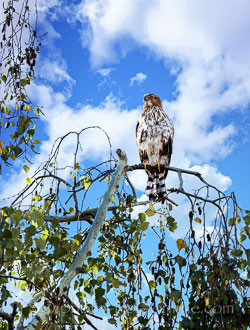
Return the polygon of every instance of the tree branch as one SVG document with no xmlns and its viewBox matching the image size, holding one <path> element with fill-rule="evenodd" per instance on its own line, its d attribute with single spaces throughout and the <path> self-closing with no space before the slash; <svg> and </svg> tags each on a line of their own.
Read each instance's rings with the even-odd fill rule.
<svg viewBox="0 0 250 330">
<path fill-rule="evenodd" d="M 64 297 L 66 301 L 81 315 L 83 314 L 84 315 L 84 319 L 88 325 L 92 327 L 94 329 L 98 330 L 88 318 L 86 315 L 87 314 L 94 317 L 99 319 L 102 320 L 102 318 L 92 314 L 90 314 L 84 311 L 72 302 L 70 298 L 65 294 L 63 294 L 63 299 Z"/>
<path fill-rule="evenodd" d="M 17 306 L 15 302 L 13 305 L 13 310 L 11 314 L 9 314 L 1 310 L 0 311 L 0 317 L 8 322 L 8 328 L 9 330 L 13 330 L 14 328 L 14 320 L 17 313 Z"/>
<path fill-rule="evenodd" d="M 200 178 L 201 178 L 201 174 L 199 172 L 188 170 L 183 169 L 169 166 L 165 165 L 162 165 L 160 166 L 162 170 L 164 169 L 168 169 L 169 171 L 173 171 L 178 173 L 179 172 L 181 173 L 194 175 Z M 145 168 L 143 164 L 135 164 L 137 165 L 127 166 L 126 165 L 125 171 L 127 172 L 141 169 L 145 169 Z M 150 169 L 150 166 L 147 166 L 148 169 Z"/>
<path fill-rule="evenodd" d="M 59 217 L 57 216 L 45 216 L 42 218 L 46 221 L 51 221 L 54 219 L 55 219 L 59 222 L 71 222 L 76 221 L 83 220 L 91 224 L 93 223 L 93 220 L 92 220 L 96 214 L 98 210 L 98 208 L 94 208 L 92 209 L 91 209 L 81 212 L 80 215 L 75 214 L 73 215 Z M 149 201 L 144 201 L 142 202 L 132 203 L 128 206 L 124 205 L 123 207 L 128 208 L 138 206 L 145 205 L 149 203 Z M 107 211 L 113 211 L 120 208 L 122 206 L 120 205 L 113 205 L 115 206 L 108 207 Z"/>
<path fill-rule="evenodd" d="M 71 266 L 67 272 L 62 278 L 58 286 L 60 290 L 59 292 L 63 293 L 65 288 L 69 287 L 72 280 L 78 273 L 78 269 L 82 267 L 83 264 L 86 259 L 91 253 L 92 248 L 99 232 L 108 209 L 108 206 L 111 201 L 112 197 L 119 185 L 121 179 L 124 174 L 124 169 L 127 163 L 127 158 L 125 154 L 118 148 L 117 152 L 119 159 L 119 161 L 109 186 L 105 193 L 101 204 L 97 211 L 95 219 L 87 237 L 77 254 L 74 261 Z M 44 321 L 46 316 L 49 312 L 49 307 L 44 305 L 33 318 L 26 328 L 30 330 L 36 328 L 39 321 Z"/>
</svg>

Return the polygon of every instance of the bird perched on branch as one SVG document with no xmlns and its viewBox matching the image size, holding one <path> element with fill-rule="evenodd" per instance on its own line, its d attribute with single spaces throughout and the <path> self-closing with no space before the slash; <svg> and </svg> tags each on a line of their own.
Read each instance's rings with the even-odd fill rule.
<svg viewBox="0 0 250 330">
<path fill-rule="evenodd" d="M 151 93 L 150 93 L 143 96 L 143 111 L 137 124 L 136 129 L 136 139 L 139 151 L 140 160 L 144 164 L 148 179 L 146 190 L 146 194 L 148 195 L 150 201 L 164 201 L 167 196 L 165 184 L 165 180 L 168 170 L 160 165 L 169 165 L 170 163 L 172 152 L 174 129 L 173 123 L 163 110 L 161 101 L 159 97 Z"/>
</svg>

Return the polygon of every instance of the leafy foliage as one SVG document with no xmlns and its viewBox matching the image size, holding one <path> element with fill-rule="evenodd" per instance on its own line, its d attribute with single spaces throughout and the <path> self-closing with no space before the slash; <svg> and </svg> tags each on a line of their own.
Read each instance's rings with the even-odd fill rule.
<svg viewBox="0 0 250 330">
<path fill-rule="evenodd" d="M 137 199 L 123 185 L 117 190 L 103 224 L 96 248 L 79 269 L 70 289 L 66 287 L 60 292 L 58 284 L 72 264 L 92 225 L 96 209 L 86 208 L 83 212 L 81 204 L 88 203 L 87 195 L 96 191 L 95 185 L 100 185 L 104 188 L 110 183 L 104 179 L 113 174 L 112 160 L 84 169 L 76 156 L 80 149 L 76 145 L 74 163 L 62 169 L 57 163 L 57 158 L 66 136 L 56 142 L 48 161 L 30 179 L 29 183 L 14 200 L 11 205 L 2 208 L 1 235 L 1 267 L 0 271 L 1 291 L 0 303 L 3 307 L 10 302 L 15 302 L 16 310 L 14 317 L 20 324 L 36 311 L 36 303 L 41 300 L 49 307 L 49 313 L 39 326 L 47 328 L 64 328 L 68 325 L 75 326 L 86 323 L 95 328 L 93 320 L 107 314 L 109 323 L 123 329 L 174 329 L 177 325 L 182 329 L 190 329 L 203 328 L 246 329 L 249 322 L 247 292 L 249 285 L 249 250 L 243 245 L 249 238 L 250 211 L 241 210 L 237 204 L 234 195 L 226 196 L 207 183 L 208 196 L 210 191 L 215 190 L 219 197 L 216 201 L 204 197 L 199 189 L 193 194 L 183 190 L 182 194 L 190 201 L 190 211 L 188 217 L 182 221 L 189 221 L 189 229 L 184 237 L 176 239 L 176 249 L 170 249 L 168 245 L 170 235 L 182 224 L 179 219 L 174 218 L 175 205 L 169 202 L 162 206 L 148 204 L 148 209 L 143 213 L 136 212 Z M 30 305 L 16 298 L 10 283 L 15 283 L 16 289 L 33 294 L 35 300 Z M 213 230 L 207 230 L 205 209 L 207 204 L 212 204 L 218 211 L 213 220 Z M 69 169 L 68 181 L 60 177 L 65 169 Z M 144 251 L 146 245 L 150 245 L 153 255 L 149 256 Z M 7 320 L 2 318 L 2 327 L 7 326 Z M 203 230 L 202 237 L 197 234 L 199 227 Z M 71 133 L 76 135 L 78 143 L 81 133 Z M 157 224 L 152 226 L 152 218 Z M 67 188 L 68 194 L 62 186 Z"/>
<path fill-rule="evenodd" d="M 1 24 L 0 51 L 0 87 L 3 92 L 2 98 L 0 101 L 0 130 L 1 134 L 0 139 L 0 152 L 2 161 L 8 165 L 14 160 L 24 154 L 27 156 L 27 150 L 34 151 L 36 145 L 39 141 L 33 139 L 35 133 L 36 121 L 42 109 L 33 105 L 28 96 L 26 89 L 35 77 L 35 67 L 41 44 L 41 38 L 37 36 L 37 32 L 36 1 L 23 0 L 21 1 L 4 1 L 3 7 L 5 18 Z"/>
<path fill-rule="evenodd" d="M 190 204 L 189 216 L 176 220 L 174 214 L 176 205 L 170 201 L 160 207 L 149 202 L 147 211 L 138 213 L 135 206 L 147 204 L 137 202 L 135 191 L 126 175 L 127 187 L 123 184 L 117 189 L 97 240 L 97 245 L 79 269 L 70 286 L 60 290 L 58 285 L 77 257 L 77 253 L 88 236 L 97 210 L 90 207 L 97 184 L 105 190 L 114 171 L 115 164 L 109 139 L 105 132 L 110 148 L 110 156 L 107 161 L 85 168 L 82 163 L 80 138 L 85 129 L 78 133 L 70 133 L 55 142 L 48 161 L 41 165 L 35 173 L 26 178 L 26 185 L 22 191 L 12 198 L 12 202 L 1 208 L 0 237 L 0 327 L 4 329 L 23 328 L 24 322 L 37 313 L 37 305 L 39 301 L 50 308 L 46 318 L 39 321 L 38 328 L 51 329 L 81 328 L 81 324 L 87 324 L 96 330 L 93 319 L 102 319 L 96 314 L 107 315 L 109 323 L 123 329 L 173 329 L 177 326 L 181 329 L 219 328 L 226 329 L 246 329 L 249 322 L 249 301 L 246 294 L 249 284 L 249 266 L 250 250 L 245 247 L 250 234 L 250 211 L 244 211 L 238 206 L 234 194 L 227 196 L 209 184 L 198 173 L 193 173 L 204 185 L 193 193 L 184 190 L 182 180 L 179 188 L 170 189 L 168 194 L 182 194 Z M 5 18 L 1 25 L 0 60 L 1 71 L 0 84 L 3 95 L 0 102 L 1 124 L 0 152 L 2 161 L 7 165 L 31 149 L 40 142 L 34 138 L 36 128 L 35 123 L 42 109 L 32 104 L 26 90 L 35 76 L 35 66 L 41 44 L 37 34 L 36 21 L 31 17 L 36 9 L 36 2 L 32 3 L 28 0 L 6 2 L 4 9 Z M 58 156 L 63 143 L 74 134 L 76 138 L 76 147 L 68 164 L 59 165 Z M 168 244 L 170 237 L 185 220 L 190 224 L 186 234 L 176 239 L 176 248 L 170 249 Z M 211 218 L 212 226 L 207 226 L 206 207 L 209 204 L 216 208 L 216 215 Z M 16 293 L 27 293 L 30 301 L 20 299 Z M 152 255 L 147 256 L 145 244 L 152 249 Z M 218 194 L 214 200 L 209 199 L 210 192 Z M 23 168 L 27 174 L 31 169 L 25 164 Z M 134 171 L 140 167 L 136 166 L 129 169 Z M 103 197 L 95 194 L 97 200 Z M 198 235 L 199 228 L 203 235 Z M 206 190 L 205 198 L 202 189 Z"/>
</svg>

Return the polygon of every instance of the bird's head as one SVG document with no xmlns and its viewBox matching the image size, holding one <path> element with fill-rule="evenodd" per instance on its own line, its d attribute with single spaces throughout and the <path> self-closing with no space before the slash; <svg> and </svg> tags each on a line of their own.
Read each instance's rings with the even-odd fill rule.
<svg viewBox="0 0 250 330">
<path fill-rule="evenodd" d="M 145 110 L 149 108 L 151 108 L 155 106 L 158 107 L 162 107 L 162 104 L 160 98 L 154 94 L 150 93 L 143 95 L 143 109 Z"/>
</svg>

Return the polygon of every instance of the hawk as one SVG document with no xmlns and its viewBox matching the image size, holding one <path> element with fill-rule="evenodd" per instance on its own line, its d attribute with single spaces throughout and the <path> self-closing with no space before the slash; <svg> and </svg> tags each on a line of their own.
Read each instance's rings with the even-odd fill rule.
<svg viewBox="0 0 250 330">
<path fill-rule="evenodd" d="M 161 167 L 161 165 L 169 165 L 170 163 L 172 152 L 174 129 L 173 123 L 163 110 L 161 101 L 159 97 L 151 93 L 150 93 L 143 96 L 143 111 L 137 124 L 136 129 L 136 139 L 139 151 L 140 161 L 144 164 L 146 172 L 148 176 L 148 180 L 146 189 L 146 193 L 150 201 L 156 202 L 157 201 L 164 201 L 167 195 L 165 184 L 165 180 L 168 170 Z"/>
</svg>

